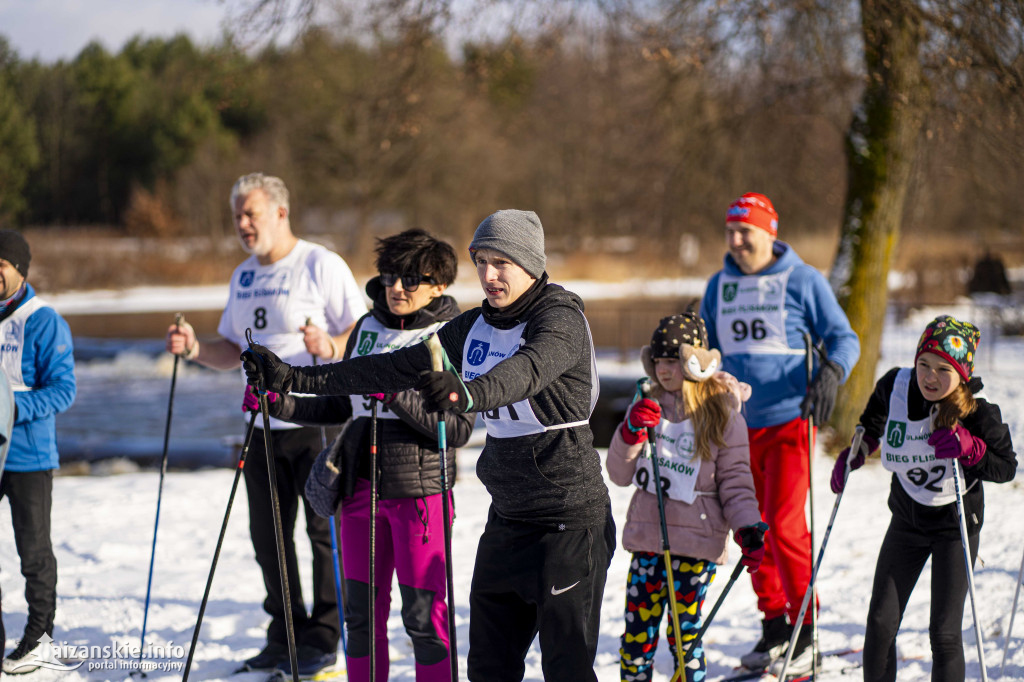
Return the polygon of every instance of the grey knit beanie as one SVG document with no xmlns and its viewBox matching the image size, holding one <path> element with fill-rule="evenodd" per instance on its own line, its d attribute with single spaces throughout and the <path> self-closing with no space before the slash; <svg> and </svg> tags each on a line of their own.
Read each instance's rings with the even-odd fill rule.
<svg viewBox="0 0 1024 682">
<path fill-rule="evenodd" d="M 483 220 L 477 228 L 469 248 L 471 257 L 477 249 L 487 248 L 502 252 L 532 276 L 539 279 L 545 271 L 546 261 L 543 227 L 539 218 L 535 212 L 510 209 L 497 211 Z"/>
</svg>

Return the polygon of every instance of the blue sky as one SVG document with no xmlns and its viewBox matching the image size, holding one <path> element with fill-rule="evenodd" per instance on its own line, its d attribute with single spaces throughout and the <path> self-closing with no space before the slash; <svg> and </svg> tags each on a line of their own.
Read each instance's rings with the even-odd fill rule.
<svg viewBox="0 0 1024 682">
<path fill-rule="evenodd" d="M 4 35 L 22 59 L 37 58 L 45 62 L 74 58 L 82 48 L 92 40 L 98 40 L 112 51 L 117 51 L 131 37 L 140 33 L 146 36 L 169 36 L 185 30 L 196 42 L 207 43 L 216 41 L 221 31 L 221 22 L 226 13 L 225 5 L 215 0 L 0 0 L 0 34 Z"/>
</svg>

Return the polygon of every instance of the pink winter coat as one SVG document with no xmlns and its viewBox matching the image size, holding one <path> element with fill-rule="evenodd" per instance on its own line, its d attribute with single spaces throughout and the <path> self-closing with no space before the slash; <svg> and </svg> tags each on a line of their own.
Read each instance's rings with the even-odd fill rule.
<svg viewBox="0 0 1024 682">
<path fill-rule="evenodd" d="M 741 414 L 735 412 L 722 436 L 728 447 L 720 448 L 711 443 L 713 459 L 701 463 L 696 488 L 700 493 L 691 505 L 664 497 L 671 554 L 709 560 L 721 565 L 727 560 L 727 532 L 758 523 L 761 519 L 749 463 L 749 443 L 746 423 Z M 663 552 L 657 496 L 638 487 L 631 500 L 622 534 L 622 547 L 631 552 Z M 608 450 L 606 465 L 611 481 L 620 486 L 630 486 L 644 442 L 629 446 L 622 439 L 620 426 L 616 431 Z M 661 397 L 662 418 L 677 424 L 684 419 L 675 394 L 666 394 Z"/>
</svg>

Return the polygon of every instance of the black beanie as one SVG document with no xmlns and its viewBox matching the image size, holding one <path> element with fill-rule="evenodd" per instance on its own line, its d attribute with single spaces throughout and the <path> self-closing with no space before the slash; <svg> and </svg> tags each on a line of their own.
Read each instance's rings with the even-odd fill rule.
<svg viewBox="0 0 1024 682">
<path fill-rule="evenodd" d="M 665 317 L 661 319 L 652 335 L 650 347 L 652 358 L 681 358 L 681 348 L 685 345 L 700 349 L 709 349 L 708 338 L 704 321 L 696 313 L 688 312 Z"/>
<path fill-rule="evenodd" d="M 23 277 L 27 278 L 31 257 L 31 252 L 28 244 L 20 232 L 12 230 L 0 230 L 0 259 L 10 262 Z"/>
</svg>

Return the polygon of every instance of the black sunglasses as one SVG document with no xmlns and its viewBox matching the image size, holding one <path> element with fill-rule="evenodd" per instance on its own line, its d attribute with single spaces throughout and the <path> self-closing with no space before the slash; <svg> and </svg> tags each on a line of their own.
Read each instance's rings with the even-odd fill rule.
<svg viewBox="0 0 1024 682">
<path fill-rule="evenodd" d="M 430 276 L 414 274 L 400 276 L 393 273 L 381 273 L 379 276 L 382 285 L 386 287 L 393 287 L 400 278 L 404 290 L 408 292 L 415 292 L 421 283 L 437 284 L 436 280 Z"/>
</svg>

